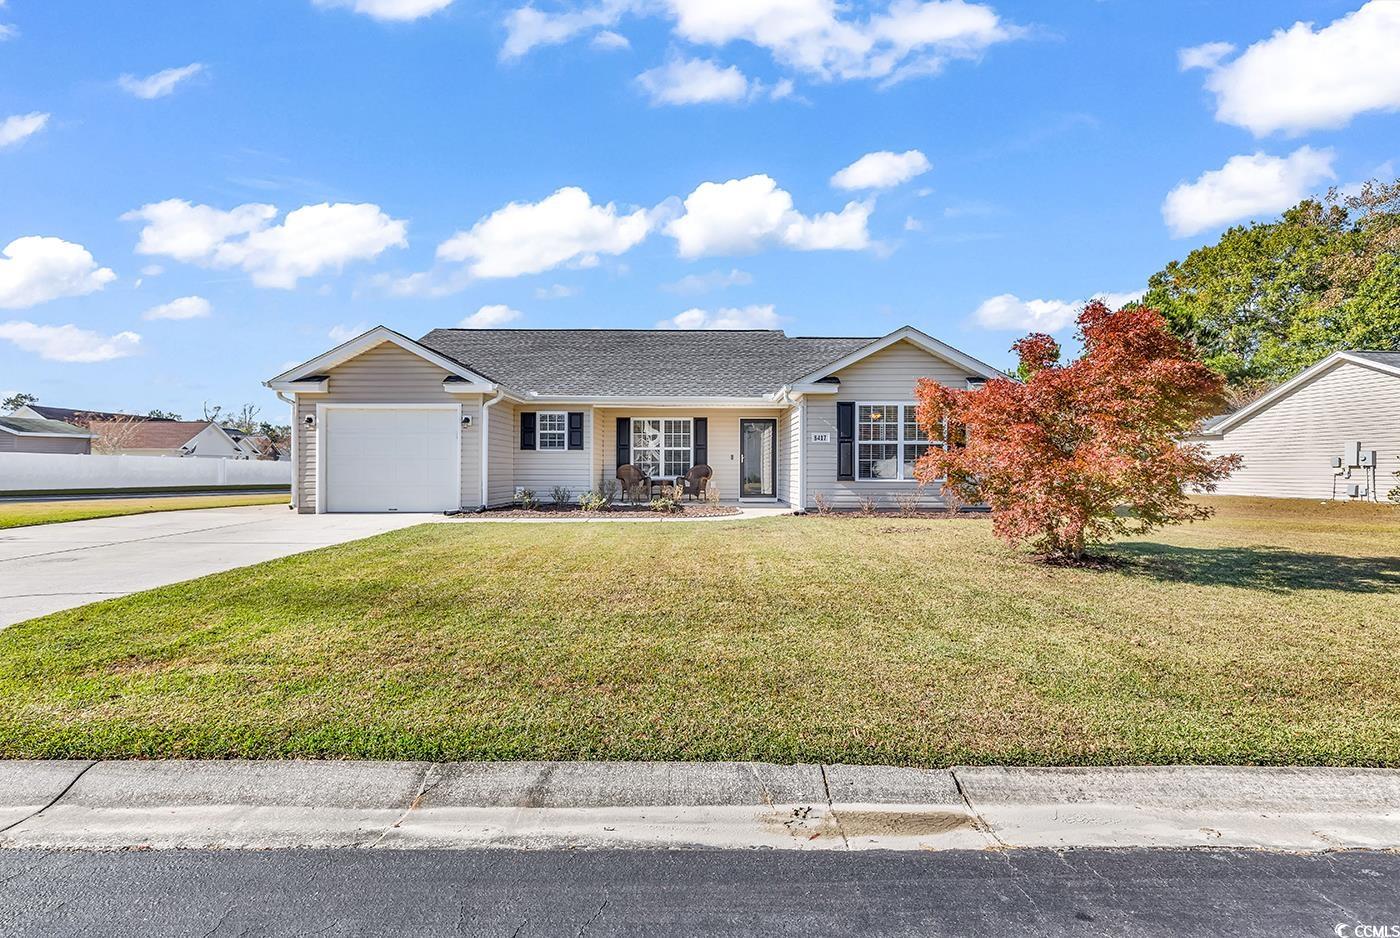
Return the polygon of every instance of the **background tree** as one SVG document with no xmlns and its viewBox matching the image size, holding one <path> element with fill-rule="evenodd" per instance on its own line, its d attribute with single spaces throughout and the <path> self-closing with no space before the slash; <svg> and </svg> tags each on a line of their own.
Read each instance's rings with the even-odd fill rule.
<svg viewBox="0 0 1400 938">
<path fill-rule="evenodd" d="M 147 418 L 158 420 L 169 420 L 178 421 L 182 419 L 178 413 L 157 409 L 151 409 L 147 414 Z"/>
<path fill-rule="evenodd" d="M 1351 196 L 1332 189 L 1323 200 L 1306 200 L 1284 212 L 1280 220 L 1230 228 L 1216 244 L 1197 249 L 1152 276 L 1142 304 L 1161 310 L 1174 334 L 1195 344 L 1209 366 L 1226 376 L 1236 404 L 1342 348 L 1400 349 L 1400 182 L 1369 182 Z"/>
<path fill-rule="evenodd" d="M 205 420 L 218 422 L 225 426 L 233 427 L 247 434 L 257 433 L 259 429 L 259 422 L 257 418 L 261 409 L 252 403 L 245 403 L 237 412 L 227 413 L 221 405 L 211 405 L 206 401 L 203 406 Z"/>
<path fill-rule="evenodd" d="M 115 454 L 133 447 L 139 432 L 138 428 L 148 419 L 132 416 L 108 420 L 98 419 L 91 415 L 79 415 L 87 418 L 83 424 L 94 436 L 91 445 L 92 452 L 98 454 Z"/>
<path fill-rule="evenodd" d="M 1209 491 L 1241 462 L 1237 455 L 1211 458 L 1203 445 L 1183 443 L 1183 437 L 1222 405 L 1224 378 L 1200 362 L 1194 348 L 1171 333 L 1163 316 L 1154 309 L 1135 305 L 1116 312 L 1094 300 L 1078 316 L 1082 357 L 1061 366 L 1059 345 L 1049 335 L 1033 334 L 1015 343 L 1025 380 L 993 379 L 975 391 L 954 390 L 926 378 L 917 384 L 918 418 L 925 431 L 941 438 L 945 418 L 958 445 L 932 449 L 916 464 L 916 478 L 927 483 L 943 477 L 958 499 L 990 505 L 995 534 L 1055 558 L 1082 559 L 1088 546 L 1121 534 L 1146 532 L 1165 525 L 1209 517 L 1211 510 L 1187 498 L 1185 487 Z"/>
<path fill-rule="evenodd" d="M 20 392 L 16 392 L 4 398 L 0 403 L 0 410 L 6 413 L 13 413 L 21 408 L 38 402 L 37 396 L 31 394 Z"/>
</svg>

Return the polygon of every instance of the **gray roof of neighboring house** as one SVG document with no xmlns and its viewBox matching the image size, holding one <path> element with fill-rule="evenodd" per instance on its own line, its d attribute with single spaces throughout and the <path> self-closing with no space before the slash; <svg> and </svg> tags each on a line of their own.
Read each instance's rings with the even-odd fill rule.
<svg viewBox="0 0 1400 938">
<path fill-rule="evenodd" d="M 780 330 L 481 329 L 435 329 L 419 340 L 422 345 L 459 363 L 490 380 L 516 390 L 562 396 L 703 396 L 754 397 L 768 394 L 877 340 L 869 337 L 790 337 Z"/>
<path fill-rule="evenodd" d="M 157 420 L 166 418 L 153 418 L 142 415 L 138 415 L 92 410 L 65 408 L 32 403 L 27 405 L 29 409 L 49 419 L 64 421 L 72 421 L 76 419 L 86 422 L 93 420 Z"/>
<path fill-rule="evenodd" d="M 75 426 L 61 421 L 49 419 L 11 416 L 0 416 L 0 430 L 11 430 L 18 433 L 34 433 L 57 434 L 85 437 L 90 436 L 89 432 L 81 427 Z"/>
</svg>

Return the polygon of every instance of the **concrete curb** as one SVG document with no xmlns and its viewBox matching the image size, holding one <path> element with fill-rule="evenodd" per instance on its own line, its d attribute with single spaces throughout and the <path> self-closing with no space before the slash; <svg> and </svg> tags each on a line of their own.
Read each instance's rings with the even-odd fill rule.
<svg viewBox="0 0 1400 938">
<path fill-rule="evenodd" d="M 261 848 L 328 847 L 419 848 L 759 847 L 789 849 L 974 849 L 1032 847 L 1235 847 L 1314 851 L 1350 848 L 1400 848 L 1400 770 L 1205 767 L 1037 768 L 976 767 L 935 770 L 889 767 L 744 763 L 472 763 L 249 761 L 0 762 L 0 848 Z"/>
</svg>

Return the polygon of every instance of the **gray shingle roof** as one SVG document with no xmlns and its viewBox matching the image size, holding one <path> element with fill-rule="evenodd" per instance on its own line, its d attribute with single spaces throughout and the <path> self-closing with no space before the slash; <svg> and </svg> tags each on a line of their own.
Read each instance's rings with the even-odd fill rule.
<svg viewBox="0 0 1400 938">
<path fill-rule="evenodd" d="M 1393 367 L 1400 367 L 1400 351 L 1379 351 L 1365 350 L 1363 351 L 1355 351 L 1348 353 L 1354 356 L 1362 358 Z"/>
<path fill-rule="evenodd" d="M 784 385 L 877 340 L 869 337 L 790 337 L 780 330 L 436 329 L 424 336 L 420 343 L 487 378 L 515 390 L 562 396 L 700 396 L 755 397 L 774 393 Z"/>
<path fill-rule="evenodd" d="M 95 420 L 118 420 L 135 419 L 144 420 L 164 418 L 150 418 L 143 415 L 136 415 L 113 412 L 67 408 L 36 404 L 29 404 L 28 408 L 48 419 L 64 421 L 78 421 L 85 423 Z"/>
<path fill-rule="evenodd" d="M 11 416 L 0 416 L 0 428 L 8 429 L 21 433 L 40 433 L 59 434 L 85 437 L 89 435 L 88 431 L 80 427 L 56 420 L 36 418 Z"/>
</svg>

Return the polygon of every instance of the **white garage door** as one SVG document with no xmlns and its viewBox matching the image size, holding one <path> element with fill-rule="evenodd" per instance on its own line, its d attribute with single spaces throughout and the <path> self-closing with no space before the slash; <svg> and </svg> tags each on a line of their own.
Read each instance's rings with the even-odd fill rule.
<svg viewBox="0 0 1400 938">
<path fill-rule="evenodd" d="M 336 408 L 326 409 L 322 428 L 325 510 L 333 512 L 443 511 L 460 508 L 459 449 L 459 409 L 395 408 Z"/>
</svg>

